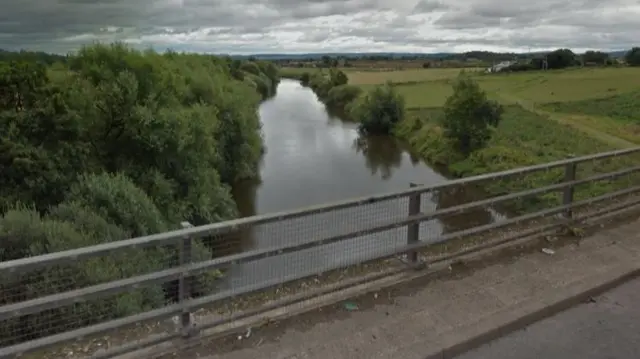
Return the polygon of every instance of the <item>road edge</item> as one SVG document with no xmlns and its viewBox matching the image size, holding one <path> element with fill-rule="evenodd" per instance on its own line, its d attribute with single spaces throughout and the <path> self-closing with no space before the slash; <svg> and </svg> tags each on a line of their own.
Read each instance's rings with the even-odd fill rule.
<svg viewBox="0 0 640 359">
<path fill-rule="evenodd" d="M 465 339 L 456 341 L 455 343 L 447 343 L 444 348 L 440 348 L 436 352 L 427 355 L 424 359 L 450 359 L 482 346 L 500 338 L 572 308 L 583 303 L 587 302 L 590 298 L 601 295 L 634 279 L 640 277 L 640 268 L 632 268 L 622 272 L 611 279 L 606 280 L 595 286 L 583 285 L 578 285 L 579 288 L 570 288 L 575 292 L 569 294 L 564 291 L 556 301 L 541 304 L 536 300 L 529 303 L 523 303 L 522 306 L 542 306 L 524 315 L 513 315 L 513 313 L 506 313 L 506 317 L 511 315 L 512 318 L 506 319 L 504 323 L 489 329 L 484 329 L 476 333 L 470 335 Z M 482 327 L 484 323 L 479 323 L 478 327 Z M 491 321 L 490 317 L 487 321 Z"/>
</svg>

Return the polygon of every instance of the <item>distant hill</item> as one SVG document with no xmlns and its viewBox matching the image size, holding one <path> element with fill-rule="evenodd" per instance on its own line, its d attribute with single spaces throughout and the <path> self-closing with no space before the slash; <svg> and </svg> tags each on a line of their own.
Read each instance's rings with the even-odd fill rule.
<svg viewBox="0 0 640 359">
<path fill-rule="evenodd" d="M 615 58 L 624 57 L 629 50 L 620 50 L 618 51 L 613 51 L 608 53 L 610 56 Z"/>
<path fill-rule="evenodd" d="M 496 54 L 512 56 L 525 57 L 544 55 L 546 52 L 505 53 L 494 53 L 482 51 L 470 51 L 472 52 L 459 53 L 451 52 L 429 53 L 393 52 L 376 52 L 372 53 L 342 52 L 310 53 L 295 54 L 279 53 L 267 53 L 248 55 L 229 55 L 233 58 L 244 59 L 251 57 L 263 60 L 320 60 L 324 56 L 345 58 L 382 57 L 395 59 L 410 58 L 441 59 L 452 58 L 473 57 L 477 54 Z M 623 57 L 628 50 L 619 50 L 607 53 L 612 57 Z"/>
<path fill-rule="evenodd" d="M 267 60 L 280 60 L 287 59 L 289 60 L 304 59 L 320 60 L 323 56 L 349 58 L 360 58 L 364 56 L 373 57 L 387 57 L 401 59 L 399 58 L 413 57 L 436 58 L 441 58 L 453 55 L 456 53 L 405 53 L 387 52 L 365 53 L 329 52 L 326 53 L 314 53 L 292 54 L 281 53 L 279 54 L 264 54 L 242 55 L 230 55 L 232 58 L 243 59 L 250 57 L 255 57 L 256 59 Z"/>
</svg>

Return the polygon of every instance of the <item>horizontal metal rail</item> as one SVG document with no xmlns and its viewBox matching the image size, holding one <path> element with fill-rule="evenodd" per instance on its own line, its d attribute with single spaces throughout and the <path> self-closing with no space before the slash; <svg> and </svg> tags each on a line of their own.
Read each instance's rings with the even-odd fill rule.
<svg viewBox="0 0 640 359">
<path fill-rule="evenodd" d="M 274 300 L 263 306 L 219 319 L 198 324 L 199 330 L 204 330 L 240 320 L 282 307 L 358 285 L 398 274 L 406 270 L 402 267 L 396 267 L 389 270 L 342 281 L 335 284 L 330 284 L 320 288 L 289 296 L 282 299 Z M 482 250 L 496 247 L 523 238 L 548 233 L 559 227 L 567 224 L 568 220 L 560 220 L 555 222 L 541 225 L 507 235 L 498 240 L 493 240 L 486 243 L 475 245 L 469 248 L 439 257 L 429 262 L 430 265 L 451 261 Z M 91 359 L 106 359 L 165 342 L 179 337 L 179 333 L 169 333 L 156 336 L 137 342 L 124 345 L 93 355 Z M 636 199 L 581 216 L 576 220 L 582 220 L 592 218 L 603 218 L 611 213 L 621 216 L 626 210 L 639 207 L 640 199 Z M 396 255 L 393 255 L 385 258 L 391 258 Z M 384 259 L 383 257 L 376 260 Z"/>
<path fill-rule="evenodd" d="M 163 283 L 177 279 L 182 275 L 190 276 L 211 270 L 222 268 L 227 265 L 245 263 L 278 255 L 292 253 L 383 231 L 405 226 L 409 224 L 422 222 L 448 215 L 463 213 L 481 207 L 485 207 L 512 200 L 531 197 L 561 190 L 565 188 L 619 177 L 640 171 L 640 165 L 626 169 L 609 173 L 596 175 L 583 179 L 560 183 L 530 190 L 495 197 L 437 210 L 424 214 L 420 214 L 374 226 L 366 230 L 347 232 L 331 237 L 290 245 L 284 245 L 258 250 L 250 251 L 206 261 L 181 266 L 161 271 L 83 288 L 16 303 L 0 306 L 0 321 L 19 315 L 26 315 L 91 299 L 126 292 L 144 286 Z"/>
<path fill-rule="evenodd" d="M 142 313 L 38 339 L 0 349 L 0 357 L 14 357 L 48 347 L 75 340 L 79 338 L 101 334 L 120 328 L 132 326 L 137 323 L 163 319 L 188 311 L 201 308 L 227 298 L 249 293 L 307 277 L 318 273 L 311 271 L 307 273 L 300 273 L 249 285 L 237 290 L 228 290 Z M 560 206 L 512 218 L 495 223 L 476 227 L 443 235 L 434 241 L 413 243 L 400 248 L 390 249 L 374 257 L 366 259 L 367 261 L 387 258 L 414 251 L 421 250 L 438 243 L 478 234 L 516 224 L 561 213 L 569 209 L 580 207 L 615 198 L 640 192 L 640 185 Z M 167 273 L 174 270 L 169 278 L 173 278 L 177 275 L 184 273 L 191 275 L 193 268 L 203 264 L 219 261 L 226 263 L 224 258 L 220 259 L 172 269 L 162 272 Z M 449 210 L 453 207 L 425 215 L 412 216 L 400 221 L 405 225 L 411 223 L 424 221 L 432 218 L 434 213 Z M 565 221 L 554 224 L 546 225 L 528 234 L 532 235 L 537 231 L 547 230 L 562 225 Z M 30 305 L 21 310 L 26 311 L 37 306 L 44 305 L 43 302 L 27 301 Z M 376 231 L 395 228 L 385 226 L 377 226 Z M 326 267 L 325 271 L 336 269 L 340 264 L 333 267 Z M 71 292 L 62 293 L 68 301 Z M 49 301 L 54 296 L 43 297 L 48 298 L 45 302 L 51 307 Z M 557 190 L 560 184 L 549 186 Z M 140 280 L 140 277 L 129 278 L 135 281 Z M 521 235 L 528 232 L 524 231 L 516 235 Z M 512 195 L 500 196 L 503 198 Z"/>
<path fill-rule="evenodd" d="M 273 222 L 359 206 L 392 199 L 485 181 L 528 174 L 534 172 L 544 171 L 572 164 L 623 156 L 640 152 L 640 147 L 626 149 L 562 160 L 544 164 L 453 180 L 431 186 L 420 186 L 379 195 L 343 201 L 330 204 L 309 207 L 305 209 L 255 216 L 195 227 L 103 244 L 4 262 L 0 262 L 0 272 L 11 272 L 50 265 L 76 261 L 82 259 L 103 255 L 118 250 L 173 244 L 179 239 L 201 237 L 226 234 L 245 226 Z"/>
</svg>

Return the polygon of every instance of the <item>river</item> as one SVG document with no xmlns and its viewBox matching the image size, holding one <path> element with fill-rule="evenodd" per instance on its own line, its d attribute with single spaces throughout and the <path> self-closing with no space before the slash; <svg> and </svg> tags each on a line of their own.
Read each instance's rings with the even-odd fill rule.
<svg viewBox="0 0 640 359">
<path fill-rule="evenodd" d="M 360 197 L 408 188 L 411 182 L 427 185 L 432 185 L 447 181 L 445 177 L 414 156 L 396 140 L 387 136 L 359 139 L 357 124 L 343 121 L 328 114 L 325 107 L 311 90 L 292 80 L 283 80 L 278 87 L 276 96 L 260 106 L 266 150 L 261 166 L 261 182 L 238 184 L 233 191 L 242 217 L 288 210 L 356 197 Z M 406 227 L 365 236 L 296 253 L 282 255 L 230 268 L 227 272 L 228 285 L 237 288 L 276 278 L 312 273 L 321 267 L 341 267 L 406 244 Z M 361 229 L 407 215 L 408 205 L 407 198 L 372 204 L 362 207 L 306 217 L 281 223 L 261 225 L 244 231 L 241 239 L 243 250 L 256 249 L 301 242 L 354 230 Z M 444 220 L 433 220 L 421 224 L 421 240 L 431 240 L 443 233 L 491 221 L 496 214 L 483 210 Z M 463 202 L 465 195 L 441 193 L 422 197 L 422 212 Z"/>
</svg>

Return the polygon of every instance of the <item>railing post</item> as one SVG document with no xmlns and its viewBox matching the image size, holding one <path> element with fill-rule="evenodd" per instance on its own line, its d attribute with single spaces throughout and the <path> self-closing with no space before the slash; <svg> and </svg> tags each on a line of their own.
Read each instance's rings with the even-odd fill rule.
<svg viewBox="0 0 640 359">
<path fill-rule="evenodd" d="M 576 180 L 577 163 L 573 162 L 566 165 L 565 168 L 564 182 L 571 182 Z M 563 205 L 569 205 L 573 203 L 574 195 L 574 187 L 573 185 L 565 187 L 563 191 Z M 572 208 L 569 208 L 564 211 L 564 218 L 568 220 L 572 219 L 573 215 L 573 211 Z M 572 159 L 575 156 L 571 156 Z"/>
<path fill-rule="evenodd" d="M 421 201 L 421 194 L 413 194 L 409 196 L 408 215 L 412 216 L 416 215 L 420 213 Z M 407 244 L 410 245 L 419 242 L 419 230 L 420 222 L 409 224 L 407 230 Z M 407 254 L 408 263 L 417 264 L 418 260 L 418 251 L 412 251 Z M 417 184 L 413 183 L 409 183 L 411 188 L 417 187 Z"/>
<path fill-rule="evenodd" d="M 179 280 L 179 303 L 184 303 L 190 299 L 192 290 L 192 276 L 184 273 L 181 273 Z M 192 262 L 192 239 L 190 236 L 182 239 L 179 251 L 179 265 L 183 266 Z M 181 328 L 183 337 L 191 336 L 193 332 L 192 313 L 188 310 L 184 309 L 180 317 Z M 181 223 L 182 228 L 189 228 L 194 227 L 187 221 Z"/>
</svg>

